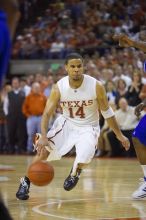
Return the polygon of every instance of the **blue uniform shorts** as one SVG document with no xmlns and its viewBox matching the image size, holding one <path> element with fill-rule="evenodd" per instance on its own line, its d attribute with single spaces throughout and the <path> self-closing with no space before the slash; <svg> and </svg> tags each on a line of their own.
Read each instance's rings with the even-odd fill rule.
<svg viewBox="0 0 146 220">
<path fill-rule="evenodd" d="M 146 146 L 146 115 L 144 115 L 141 119 L 138 124 L 134 130 L 134 131 L 132 136 L 137 138 L 142 144 Z"/>
<path fill-rule="evenodd" d="M 1 9 L 0 12 L 0 87 L 2 83 L 2 80 L 7 71 L 8 66 L 10 57 L 11 49 L 11 42 L 9 30 L 7 22 L 7 17 L 5 13 Z"/>
</svg>

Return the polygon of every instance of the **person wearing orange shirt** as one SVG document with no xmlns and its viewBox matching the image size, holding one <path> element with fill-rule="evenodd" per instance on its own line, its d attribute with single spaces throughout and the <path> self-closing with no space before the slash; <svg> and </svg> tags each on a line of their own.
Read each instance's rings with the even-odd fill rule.
<svg viewBox="0 0 146 220">
<path fill-rule="evenodd" d="M 22 109 L 23 114 L 27 117 L 27 123 L 26 121 L 28 139 L 27 140 L 27 152 L 28 154 L 32 154 L 33 152 L 33 138 L 35 134 L 40 132 L 40 129 L 41 117 L 45 107 L 46 101 L 46 97 L 41 92 L 41 88 L 39 83 L 38 82 L 34 82 L 32 85 L 32 89 L 30 94 L 27 96 L 26 97 L 23 104 Z"/>
</svg>

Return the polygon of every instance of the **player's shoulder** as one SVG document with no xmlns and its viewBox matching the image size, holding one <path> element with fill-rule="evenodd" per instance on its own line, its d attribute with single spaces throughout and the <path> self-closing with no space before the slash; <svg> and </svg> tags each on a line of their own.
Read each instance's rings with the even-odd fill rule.
<svg viewBox="0 0 146 220">
<path fill-rule="evenodd" d="M 87 79 L 87 81 L 90 80 L 95 82 L 100 85 L 102 85 L 102 82 L 98 80 L 94 77 L 86 74 L 84 74 L 85 79 Z"/>
<path fill-rule="evenodd" d="M 53 84 L 51 91 L 51 93 L 49 97 L 52 97 L 54 100 L 54 97 L 57 97 L 57 99 L 60 98 L 60 91 L 58 86 L 56 82 L 55 84 Z"/>
<path fill-rule="evenodd" d="M 84 74 L 84 78 L 88 80 L 92 80 L 96 81 L 96 78 L 93 77 L 87 74 Z"/>
</svg>

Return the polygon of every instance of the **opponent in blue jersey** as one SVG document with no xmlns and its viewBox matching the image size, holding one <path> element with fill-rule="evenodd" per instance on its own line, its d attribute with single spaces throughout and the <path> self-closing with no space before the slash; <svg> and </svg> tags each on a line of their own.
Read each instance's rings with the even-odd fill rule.
<svg viewBox="0 0 146 220">
<path fill-rule="evenodd" d="M 0 88 L 2 85 L 3 78 L 4 78 L 7 71 L 8 66 L 10 58 L 11 50 L 11 41 L 15 31 L 18 20 L 20 15 L 18 7 L 17 0 L 0 0 Z"/>
<path fill-rule="evenodd" d="M 140 186 L 132 195 L 133 199 L 145 199 L 146 197 L 146 113 L 141 119 L 135 129 L 133 133 L 133 142 L 137 157 L 141 165 L 144 175 L 143 183 Z M 114 36 L 114 39 L 119 40 L 119 45 L 123 47 L 134 47 L 143 51 L 144 52 L 146 52 L 146 42 L 136 41 L 130 38 L 126 35 L 124 34 L 120 34 L 122 35 L 118 35 Z M 135 114 L 139 117 L 140 116 L 140 112 L 146 107 L 146 98 L 145 100 L 137 106 L 135 110 Z M 146 60 L 144 63 L 144 72 L 146 72 Z"/>
<path fill-rule="evenodd" d="M 10 33 L 7 22 L 7 17 L 6 13 L 2 10 L 0 8 L 0 87 L 2 84 L 2 82 L 5 75 L 7 71 L 9 61 L 10 57 L 11 44 Z"/>
<path fill-rule="evenodd" d="M 11 52 L 11 40 L 14 34 L 18 20 L 20 15 L 18 7 L 17 0 L 0 0 L 0 88 L 1 90 L 2 82 L 2 81 L 7 71 L 9 61 Z M 9 213 L 9 212 L 4 203 L 0 194 L 0 219 L 7 220 L 12 220 L 12 218 Z"/>
</svg>

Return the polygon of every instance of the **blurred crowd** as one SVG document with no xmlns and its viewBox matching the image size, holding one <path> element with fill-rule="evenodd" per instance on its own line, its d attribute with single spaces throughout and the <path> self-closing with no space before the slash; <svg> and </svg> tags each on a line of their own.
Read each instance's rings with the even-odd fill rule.
<svg viewBox="0 0 146 220">
<path fill-rule="evenodd" d="M 22 14 L 20 24 L 18 29 L 21 29 L 17 33 L 12 52 L 12 59 L 62 59 L 70 52 L 77 50 L 85 54 L 94 54 L 98 51 L 101 54 L 105 53 L 106 49 L 116 45 L 112 38 L 113 33 L 119 33 L 123 32 L 137 39 L 144 39 L 146 35 L 145 25 L 146 26 L 146 0 L 101 0 L 97 1 L 93 0 L 65 0 L 63 1 L 59 0 L 55 1 L 21 0 L 20 8 Z M 43 1 L 45 4 L 45 9 L 43 6 Z"/>
</svg>

